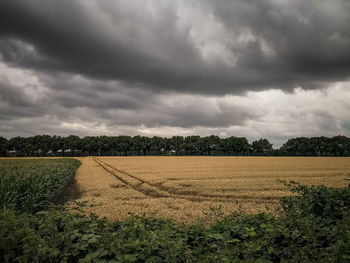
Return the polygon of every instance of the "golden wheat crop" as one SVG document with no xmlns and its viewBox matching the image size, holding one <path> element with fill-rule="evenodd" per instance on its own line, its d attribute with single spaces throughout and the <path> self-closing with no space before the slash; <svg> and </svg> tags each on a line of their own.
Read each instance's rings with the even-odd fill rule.
<svg viewBox="0 0 350 263">
<path fill-rule="evenodd" d="M 100 216 L 105 216 L 112 219 L 124 219 L 129 213 L 138 214 L 154 214 L 161 217 L 174 219 L 179 222 L 192 222 L 196 220 L 206 218 L 210 208 L 221 207 L 223 213 L 227 214 L 236 211 L 254 213 L 274 209 L 278 203 L 279 198 L 290 194 L 289 190 L 276 179 L 297 181 L 304 184 L 324 184 L 328 186 L 341 187 L 347 184 L 345 180 L 350 172 L 350 158 L 288 157 L 96 157 L 87 157 L 82 160 L 82 165 L 78 170 L 75 178 L 80 194 L 78 201 L 87 201 L 93 205 L 84 207 L 86 212 L 93 212 Z"/>
</svg>

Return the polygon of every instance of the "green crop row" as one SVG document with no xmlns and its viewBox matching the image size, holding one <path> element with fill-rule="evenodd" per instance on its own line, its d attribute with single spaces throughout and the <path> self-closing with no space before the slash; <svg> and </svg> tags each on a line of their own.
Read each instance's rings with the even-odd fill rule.
<svg viewBox="0 0 350 263">
<path fill-rule="evenodd" d="M 75 174 L 76 169 L 80 166 L 80 161 L 73 159 L 24 159 L 20 160 L 12 159 L 0 159 L 0 208 L 12 208 L 18 211 L 25 212 L 35 212 L 47 208 L 50 203 L 55 201 L 65 188 L 72 180 Z"/>
</svg>

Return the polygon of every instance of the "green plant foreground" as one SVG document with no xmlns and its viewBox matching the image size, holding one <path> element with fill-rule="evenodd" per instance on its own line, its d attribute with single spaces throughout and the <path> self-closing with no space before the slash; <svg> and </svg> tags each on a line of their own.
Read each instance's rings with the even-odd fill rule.
<svg viewBox="0 0 350 263">
<path fill-rule="evenodd" d="M 26 212 L 34 212 L 39 211 L 48 207 L 50 203 L 56 201 L 66 186 L 71 183 L 74 177 L 76 169 L 80 166 L 80 161 L 73 159 L 2 159 L 0 162 L 0 208 L 12 208 L 19 211 Z"/>
<path fill-rule="evenodd" d="M 324 186 L 304 186 L 293 182 L 288 184 L 296 196 L 281 199 L 281 212 L 278 216 L 270 214 L 249 215 L 235 214 L 224 217 L 217 210 L 213 210 L 214 224 L 206 224 L 180 225 L 167 220 L 148 217 L 130 216 L 127 220 L 120 222 L 111 222 L 105 219 L 100 219 L 93 215 L 87 216 L 71 213 L 55 208 L 43 209 L 38 212 L 25 212 L 11 208 L 0 209 L 0 262 L 350 262 L 350 186 L 343 188 L 328 188 Z M 67 162 L 61 162 L 62 166 L 74 164 Z M 23 175 L 25 179 L 29 173 L 29 168 Z M 34 164 L 32 169 L 36 169 Z"/>
</svg>

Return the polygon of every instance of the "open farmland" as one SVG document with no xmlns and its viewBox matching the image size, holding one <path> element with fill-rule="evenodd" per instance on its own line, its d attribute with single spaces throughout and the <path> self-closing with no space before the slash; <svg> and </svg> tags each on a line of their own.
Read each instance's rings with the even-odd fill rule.
<svg viewBox="0 0 350 263">
<path fill-rule="evenodd" d="M 87 157 L 82 160 L 82 165 L 78 170 L 76 177 L 76 183 L 81 194 L 78 201 L 88 201 L 95 206 L 85 206 L 86 212 L 93 212 L 100 216 L 105 216 L 111 219 L 124 219 L 130 212 L 136 214 L 154 214 L 161 217 L 174 219 L 179 222 L 192 222 L 201 218 L 205 218 L 205 213 L 209 211 L 211 207 L 221 207 L 223 212 L 227 214 L 236 211 L 255 213 L 275 208 L 279 198 L 290 194 L 289 189 L 277 181 L 277 179 L 292 180 L 305 184 L 325 184 L 326 186 L 343 187 L 347 185 L 346 179 L 350 173 L 350 158 L 286 157 Z"/>
<path fill-rule="evenodd" d="M 47 208 L 61 194 L 64 186 L 70 183 L 80 162 L 72 159 L 38 159 L 0 160 L 0 197 L 1 202 L 0 217 L 0 262 L 349 262 L 349 227 L 350 185 L 342 188 L 310 187 L 303 185 L 293 186 L 298 195 L 281 199 L 281 211 L 276 215 L 269 213 L 252 214 L 238 213 L 225 216 L 216 212 L 215 217 L 204 216 L 202 211 L 208 211 L 210 207 L 221 205 L 226 213 L 238 210 L 240 206 L 248 212 L 257 212 L 265 209 L 265 205 L 276 205 L 277 197 L 271 193 L 275 190 L 281 194 L 290 194 L 279 184 L 273 184 L 275 178 L 294 179 L 308 183 L 324 182 L 334 186 L 345 185 L 344 179 L 348 169 L 348 160 L 331 158 L 280 158 L 146 157 L 132 157 L 126 158 L 112 157 L 82 158 L 83 164 L 76 174 L 75 183 L 70 185 L 80 187 L 81 201 L 89 201 L 92 205 L 79 207 L 109 218 L 124 219 L 119 221 L 100 219 L 94 215 L 87 216 L 58 207 Z M 202 222 L 191 224 L 178 224 L 158 217 L 171 218 L 179 222 L 189 223 L 202 217 Z M 128 216 L 128 212 L 153 214 L 157 217 Z M 292 167 L 299 167 L 295 175 L 291 172 L 283 177 L 283 171 Z M 263 169 L 271 169 L 271 176 Z"/>
</svg>

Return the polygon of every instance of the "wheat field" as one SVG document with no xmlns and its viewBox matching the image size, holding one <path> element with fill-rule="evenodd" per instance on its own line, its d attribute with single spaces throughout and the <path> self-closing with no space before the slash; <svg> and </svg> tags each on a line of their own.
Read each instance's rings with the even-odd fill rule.
<svg viewBox="0 0 350 263">
<path fill-rule="evenodd" d="M 99 216 L 117 220 L 125 219 L 130 213 L 138 215 L 144 214 L 173 219 L 178 222 L 189 223 L 199 220 L 210 220 L 211 210 L 215 210 L 225 214 L 236 212 L 256 213 L 276 209 L 279 198 L 290 194 L 289 189 L 276 180 L 293 180 L 305 184 L 324 184 L 328 186 L 341 187 L 348 185 L 346 179 L 350 173 L 350 158 L 302 157 L 88 157 L 79 159 L 83 162 L 76 175 L 75 183 L 80 194 L 77 201 L 88 203 L 82 209 L 87 213 L 93 212 Z"/>
</svg>

